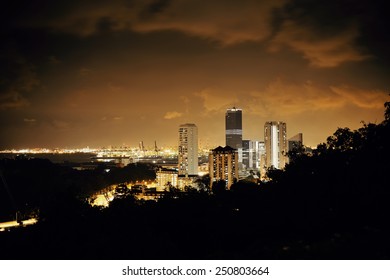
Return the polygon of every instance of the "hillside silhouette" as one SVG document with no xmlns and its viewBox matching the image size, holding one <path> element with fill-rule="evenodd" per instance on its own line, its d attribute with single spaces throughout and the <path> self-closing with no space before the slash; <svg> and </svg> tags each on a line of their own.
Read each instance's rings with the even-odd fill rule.
<svg viewBox="0 0 390 280">
<path fill-rule="evenodd" d="M 310 154 L 302 150 L 293 151 L 290 155 L 291 161 L 284 170 L 269 170 L 267 174 L 270 180 L 259 184 L 247 181 L 238 181 L 228 191 L 218 185 L 199 191 L 188 187 L 187 192 L 172 191 L 157 201 L 136 200 L 131 191 L 116 197 L 107 208 L 92 207 L 86 202 L 85 195 L 94 190 L 92 186 L 109 179 L 96 172 L 82 178 L 72 175 L 72 171 L 45 161 L 39 162 L 40 173 L 39 180 L 21 167 L 17 160 L 6 160 L 1 163 L 13 192 L 22 198 L 23 204 L 30 203 L 39 209 L 40 220 L 37 225 L 0 233 L 1 258 L 6 259 L 390 259 L 390 226 L 388 222 L 390 211 L 390 190 L 389 186 L 390 163 L 390 102 L 385 102 L 384 121 L 378 124 L 364 124 L 358 129 L 340 128 Z M 124 180 L 132 167 L 128 167 L 123 174 L 110 182 Z M 149 167 L 144 167 L 137 176 L 151 176 Z M 54 188 L 62 191 L 50 192 Z"/>
</svg>

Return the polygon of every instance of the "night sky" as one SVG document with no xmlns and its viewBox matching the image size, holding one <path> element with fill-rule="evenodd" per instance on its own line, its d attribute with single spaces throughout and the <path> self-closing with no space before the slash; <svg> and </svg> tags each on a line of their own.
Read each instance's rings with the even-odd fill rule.
<svg viewBox="0 0 390 280">
<path fill-rule="evenodd" d="M 216 0 L 211 1 L 179 0 L 142 1 L 132 0 L 88 0 L 82 1 L 2 1 L 0 12 L 0 118 L 1 132 L 0 149 L 14 148 L 55 147 L 68 148 L 130 145 L 135 147 L 143 139 L 145 146 L 153 146 L 156 139 L 158 146 L 176 145 L 178 140 L 178 125 L 188 122 L 195 123 L 199 131 L 200 145 L 216 146 L 225 144 L 224 127 L 226 109 L 235 106 L 243 109 L 243 139 L 263 140 L 264 122 L 273 120 L 286 122 L 288 138 L 302 131 L 306 145 L 314 146 L 322 142 L 339 127 L 359 128 L 362 121 L 378 123 L 383 120 L 384 102 L 389 100 L 390 31 L 386 29 L 388 14 L 381 1 L 332 0 L 328 1 L 290 0 L 246 1 Z"/>
</svg>

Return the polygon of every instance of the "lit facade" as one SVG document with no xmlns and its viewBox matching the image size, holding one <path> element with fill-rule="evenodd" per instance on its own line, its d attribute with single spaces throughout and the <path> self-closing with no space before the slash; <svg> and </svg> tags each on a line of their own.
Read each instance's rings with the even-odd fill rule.
<svg viewBox="0 0 390 280">
<path fill-rule="evenodd" d="M 246 170 L 259 170 L 260 164 L 260 156 L 259 145 L 259 141 L 246 140 L 242 140 L 242 161 L 243 165 Z"/>
<path fill-rule="evenodd" d="M 209 166 L 210 182 L 210 186 L 214 182 L 221 180 L 225 180 L 227 189 L 230 189 L 230 186 L 235 182 L 233 181 L 238 180 L 238 154 L 237 150 L 230 147 L 231 146 L 222 147 L 220 146 L 210 151 L 209 158 Z"/>
<path fill-rule="evenodd" d="M 270 121 L 272 122 L 266 122 L 264 128 L 264 136 L 266 153 L 265 158 L 265 164 L 267 168 L 274 167 L 272 168 L 280 169 L 284 168 L 288 160 L 287 155 L 288 148 L 287 144 L 287 140 L 286 123 L 282 122 Z"/>
<path fill-rule="evenodd" d="M 176 170 L 168 169 L 164 169 L 160 168 L 156 173 L 156 178 L 157 184 L 156 189 L 157 191 L 161 191 L 168 190 L 169 186 L 170 185 L 174 187 L 178 187 L 178 174 Z"/>
<path fill-rule="evenodd" d="M 198 175 L 198 130 L 196 125 L 187 123 L 187 124 L 180 125 L 179 130 L 178 158 L 178 175 Z"/>
<path fill-rule="evenodd" d="M 265 179 L 266 171 L 266 153 L 265 142 L 263 141 L 259 141 L 258 144 L 259 155 L 259 159 L 260 175 L 261 179 Z"/>
</svg>

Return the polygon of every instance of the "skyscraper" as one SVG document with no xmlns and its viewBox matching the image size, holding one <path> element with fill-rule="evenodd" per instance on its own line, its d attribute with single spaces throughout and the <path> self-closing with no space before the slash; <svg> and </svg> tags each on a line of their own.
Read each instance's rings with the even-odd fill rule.
<svg viewBox="0 0 390 280">
<path fill-rule="evenodd" d="M 186 124 L 180 125 L 179 130 L 178 160 L 178 172 L 179 176 L 182 175 L 198 175 L 198 134 L 197 125 L 188 123 Z"/>
<path fill-rule="evenodd" d="M 231 146 L 222 147 L 220 146 L 210 151 L 209 158 L 209 168 L 210 180 L 211 184 L 216 181 L 223 180 L 226 182 L 226 187 L 230 190 L 230 186 L 235 182 L 233 181 L 238 180 L 238 155 L 237 150 L 230 147 Z"/>
<path fill-rule="evenodd" d="M 270 121 L 272 122 L 266 122 L 264 128 L 264 136 L 266 152 L 266 168 L 272 167 L 278 169 L 284 168 L 287 162 L 287 153 L 288 149 L 287 144 L 286 123 L 282 122 Z"/>
<path fill-rule="evenodd" d="M 226 146 L 229 146 L 235 149 L 241 149 L 242 147 L 242 110 L 234 107 L 231 109 L 227 109 L 225 117 L 226 131 Z"/>
</svg>

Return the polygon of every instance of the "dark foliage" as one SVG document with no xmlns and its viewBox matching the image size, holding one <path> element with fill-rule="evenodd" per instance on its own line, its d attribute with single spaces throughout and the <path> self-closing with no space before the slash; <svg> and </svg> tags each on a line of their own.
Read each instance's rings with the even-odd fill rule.
<svg viewBox="0 0 390 280">
<path fill-rule="evenodd" d="M 389 185 L 390 161 L 390 103 L 386 103 L 385 121 L 379 124 L 364 124 L 360 129 L 352 131 L 347 128 L 340 128 L 310 155 L 300 152 L 284 170 L 270 170 L 268 175 L 271 180 L 260 185 L 251 182 L 241 181 L 232 185 L 230 190 L 225 190 L 225 182 L 215 182 L 212 192 L 190 190 L 186 192 L 174 191 L 157 201 L 136 200 L 130 193 L 123 190 L 107 209 L 92 207 L 75 196 L 79 190 L 76 184 L 66 184 L 55 179 L 63 170 L 46 162 L 40 162 L 40 167 L 36 167 L 43 175 L 27 186 L 34 186 L 36 194 L 45 194 L 48 187 L 68 186 L 61 195 L 45 197 L 46 203 L 40 205 L 45 217 L 37 225 L 0 234 L 1 258 L 22 259 L 185 259 L 390 259 L 390 227 L 388 221 L 390 210 L 390 190 Z M 30 172 L 26 169 L 5 168 L 8 175 L 15 173 L 10 185 Z M 125 179 L 118 174 L 118 179 Z"/>
<path fill-rule="evenodd" d="M 29 213 L 39 208 L 43 205 L 55 200 L 59 197 L 66 195 L 83 199 L 109 185 L 130 181 L 155 179 L 155 173 L 151 165 L 139 164 L 135 164 L 129 165 L 124 168 L 111 168 L 110 172 L 106 172 L 107 167 L 103 164 L 94 170 L 86 170 L 80 171 L 53 163 L 46 159 L 40 159 L 23 157 L 15 159 L 4 159 L 0 160 L 0 168 L 12 198 L 5 191 L 5 187 L 1 181 L 0 190 L 1 196 L 0 211 L 0 218 L 5 218 L 13 214 L 15 207 L 9 202 L 13 198 L 18 209 L 23 213 Z"/>
</svg>

